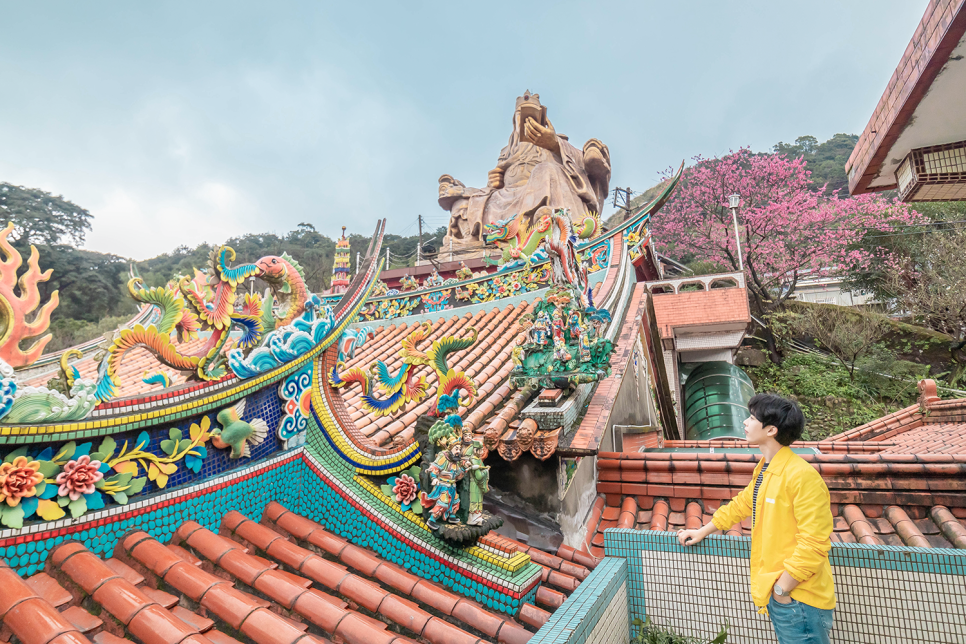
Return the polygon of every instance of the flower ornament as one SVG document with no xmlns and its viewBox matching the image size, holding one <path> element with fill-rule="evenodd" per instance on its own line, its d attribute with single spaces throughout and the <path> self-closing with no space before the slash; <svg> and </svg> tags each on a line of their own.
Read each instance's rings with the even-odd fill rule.
<svg viewBox="0 0 966 644">
<path fill-rule="evenodd" d="M 404 506 L 410 506 L 416 497 L 418 486 L 414 478 L 406 474 L 400 474 L 392 488 L 397 502 Z M 403 507 L 404 511 L 409 508 Z"/>
<path fill-rule="evenodd" d="M 420 473 L 420 466 L 414 466 L 391 477 L 381 487 L 383 494 L 398 503 L 401 511 L 406 512 L 410 510 L 417 514 L 422 514 L 422 507 L 417 501 L 420 486 L 418 480 Z"/>
<path fill-rule="evenodd" d="M 36 493 L 36 486 L 42 482 L 44 478 L 43 474 L 39 472 L 40 463 L 36 461 L 30 461 L 24 456 L 19 456 L 11 462 L 0 465 L 0 502 L 5 501 L 8 506 L 13 507 L 18 505 L 22 498 L 33 497 Z"/>
<path fill-rule="evenodd" d="M 82 496 L 94 493 L 95 489 L 95 484 L 103 478 L 103 474 L 99 470 L 102 462 L 95 460 L 91 460 L 89 455 L 83 455 L 75 460 L 71 460 L 64 465 L 62 472 L 57 475 L 55 481 L 59 485 L 58 496 L 68 496 L 74 502 Z"/>
</svg>

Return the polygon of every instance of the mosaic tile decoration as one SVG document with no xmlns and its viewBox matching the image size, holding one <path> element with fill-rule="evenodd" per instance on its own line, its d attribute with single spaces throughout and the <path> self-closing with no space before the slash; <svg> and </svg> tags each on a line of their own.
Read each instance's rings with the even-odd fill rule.
<svg viewBox="0 0 966 644">
<path fill-rule="evenodd" d="M 109 401 L 98 406 L 88 419 L 68 423 L 45 425 L 0 425 L 0 444 L 46 442 L 52 440 L 80 440 L 167 423 L 227 406 L 268 386 L 275 384 L 292 373 L 298 371 L 335 342 L 354 320 L 372 289 L 374 282 L 370 281 L 364 293 L 357 293 L 347 302 L 342 303 L 336 315 L 336 323 L 326 339 L 298 358 L 262 375 L 243 381 L 231 376 L 213 383 L 202 383 L 153 395 L 142 396 L 134 399 Z"/>
<path fill-rule="evenodd" d="M 628 610 L 627 560 L 621 557 L 606 557 L 576 589 L 562 606 L 555 611 L 547 622 L 530 640 L 529 644 L 605 644 L 626 641 L 630 628 Z"/>
<path fill-rule="evenodd" d="M 371 444 L 365 444 L 344 429 L 349 426 L 354 431 L 355 425 L 349 421 L 340 423 L 337 419 L 340 414 L 333 408 L 333 404 L 343 406 L 341 410 L 344 415 L 344 404 L 338 393 L 332 394 L 332 388 L 326 383 L 325 361 L 321 358 L 315 361 L 312 386 L 312 416 L 319 433 L 323 437 L 328 448 L 334 451 L 345 462 L 351 465 L 360 473 L 369 474 L 388 474 L 400 471 L 414 464 L 420 459 L 421 455 L 418 445 L 414 442 L 402 449 L 391 449 L 379 448 Z"/>
<path fill-rule="evenodd" d="M 146 468 L 151 461 L 135 457 L 127 464 L 136 467 L 133 478 L 145 479 L 139 492 L 126 494 L 131 500 L 144 498 L 164 491 L 197 484 L 235 469 L 245 467 L 280 450 L 282 446 L 274 430 L 282 414 L 281 403 L 273 388 L 266 388 L 247 398 L 245 412 L 242 417 L 246 422 L 256 418 L 263 419 L 272 431 L 262 443 L 250 446 L 250 458 L 230 459 L 230 448 L 218 449 L 208 440 L 198 448 L 205 451 L 200 463 L 194 463 L 198 471 L 191 467 L 191 457 L 179 459 L 169 464 L 175 470 L 168 474 L 163 486 L 149 476 Z M 119 456 L 122 451 L 131 452 L 137 445 L 141 445 L 141 451 L 162 459 L 169 456 L 162 448 L 162 444 L 169 441 L 172 430 L 179 430 L 186 441 L 190 438 L 192 429 L 207 427 L 209 431 L 220 428 L 215 413 L 188 419 L 179 423 L 113 435 L 116 446 L 112 456 Z M 29 461 L 50 459 L 50 454 L 58 454 L 68 442 L 48 442 L 39 445 L 13 446 L 0 450 L 0 455 L 5 457 L 15 449 L 20 450 L 27 446 L 26 455 Z M 75 441 L 77 454 L 97 454 L 103 438 Z M 110 507 L 127 507 L 117 503 L 111 494 L 95 492 L 101 501 L 91 509 L 100 509 L 106 504 Z M 105 481 L 116 477 L 122 467 L 117 464 L 114 469 L 102 470 Z M 38 513 L 25 519 L 25 526 L 45 522 Z M 0 539 L 17 534 L 17 529 L 0 529 Z M 40 496 L 52 500 L 57 501 L 57 496 Z M 76 518 L 87 517 L 89 511 Z"/>
<path fill-rule="evenodd" d="M 436 537 L 426 527 L 423 519 L 411 512 L 403 513 L 391 505 L 374 484 L 359 484 L 350 465 L 331 449 L 320 433 L 310 429 L 304 457 L 315 476 L 306 478 L 305 492 L 290 510 L 313 520 L 358 545 L 372 549 L 384 558 L 400 565 L 422 577 L 444 585 L 493 609 L 515 615 L 523 603 L 532 603 L 542 577 L 542 568 L 528 560 L 521 566 L 504 563 L 519 560 L 518 552 L 504 556 L 502 562 L 496 557 L 456 547 Z"/>
<path fill-rule="evenodd" d="M 0 539 L 0 556 L 24 578 L 43 569 L 47 554 L 65 540 L 79 540 L 101 558 L 109 557 L 118 541 L 124 534 L 135 529 L 143 530 L 165 543 L 182 522 L 192 520 L 216 532 L 223 514 L 233 509 L 253 518 L 260 518 L 265 506 L 273 500 L 290 503 L 300 494 L 301 482 L 306 470 L 300 459 L 300 451 L 293 451 L 263 461 L 223 476 L 213 478 L 200 485 L 160 494 L 144 500 L 90 514 L 79 520 L 67 519 L 28 527 Z"/>
<path fill-rule="evenodd" d="M 961 550 L 833 543 L 830 555 L 837 599 L 831 642 L 953 643 L 966 641 L 966 552 Z M 730 624 L 728 642 L 776 642 L 768 617 L 758 614 L 750 596 L 748 565 L 751 538 L 713 535 L 686 549 L 678 544 L 674 533 L 612 529 L 604 531 L 606 556 L 626 558 L 630 617 L 650 616 L 658 625 L 671 627 L 683 633 L 708 638 L 715 636 L 727 617 Z"/>
</svg>

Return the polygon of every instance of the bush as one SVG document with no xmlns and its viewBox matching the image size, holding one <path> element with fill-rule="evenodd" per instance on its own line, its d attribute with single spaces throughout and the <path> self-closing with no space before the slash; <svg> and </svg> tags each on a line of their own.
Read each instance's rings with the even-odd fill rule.
<svg viewBox="0 0 966 644">
<path fill-rule="evenodd" d="M 643 622 L 639 619 L 635 618 L 632 623 L 638 630 L 637 634 L 631 639 L 630 644 L 723 644 L 727 639 L 728 625 L 727 621 L 716 637 L 710 640 L 704 640 L 699 638 L 678 634 L 668 629 L 659 627 L 653 624 L 649 615 Z"/>
<path fill-rule="evenodd" d="M 877 345 L 868 355 L 858 362 L 854 380 L 850 378 L 849 369 L 835 358 L 808 354 L 791 354 L 779 365 L 768 363 L 758 367 L 745 367 L 758 392 L 773 392 L 799 401 L 808 422 L 802 440 L 820 440 L 866 423 L 915 403 L 918 396 L 917 381 L 929 376 L 930 366 L 897 359 L 894 354 L 882 345 Z"/>
</svg>

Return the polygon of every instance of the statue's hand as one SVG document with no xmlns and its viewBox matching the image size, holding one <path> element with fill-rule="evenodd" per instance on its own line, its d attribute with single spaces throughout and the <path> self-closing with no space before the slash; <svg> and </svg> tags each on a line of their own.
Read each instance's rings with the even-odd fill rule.
<svg viewBox="0 0 966 644">
<path fill-rule="evenodd" d="M 525 124 L 524 133 L 528 141 L 555 154 L 560 154 L 559 141 L 551 122 L 547 120 L 547 126 L 542 126 L 532 118 L 528 118 Z"/>
<path fill-rule="evenodd" d="M 499 168 L 495 168 L 488 173 L 488 187 L 498 189 L 502 189 L 504 186 L 504 171 Z"/>
</svg>

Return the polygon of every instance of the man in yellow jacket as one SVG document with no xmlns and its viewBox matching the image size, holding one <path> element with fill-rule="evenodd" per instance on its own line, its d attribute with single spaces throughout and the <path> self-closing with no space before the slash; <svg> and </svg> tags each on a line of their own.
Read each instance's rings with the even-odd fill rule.
<svg viewBox="0 0 966 644">
<path fill-rule="evenodd" d="M 750 564 L 750 585 L 754 603 L 770 615 L 779 644 L 828 644 L 836 600 L 828 555 L 833 524 L 828 489 L 818 472 L 788 447 L 802 435 L 805 419 L 797 404 L 774 394 L 758 394 L 749 401 L 750 417 L 743 423 L 747 439 L 764 454 L 754 470 L 750 484 L 730 502 L 717 510 L 709 523 L 699 529 L 678 531 L 678 540 L 685 546 L 697 544 L 708 535 L 752 516 L 752 534 Z"/>
</svg>

